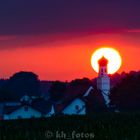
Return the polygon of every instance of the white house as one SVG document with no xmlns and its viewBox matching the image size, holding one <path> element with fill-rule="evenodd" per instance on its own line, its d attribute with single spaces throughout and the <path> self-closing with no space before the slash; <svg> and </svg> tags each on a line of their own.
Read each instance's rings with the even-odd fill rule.
<svg viewBox="0 0 140 140">
<path fill-rule="evenodd" d="M 77 98 L 73 100 L 69 103 L 70 104 L 66 106 L 62 111 L 63 114 L 71 115 L 74 114 L 81 115 L 85 115 L 86 113 L 85 101 L 79 98 Z"/>
<path fill-rule="evenodd" d="M 4 111 L 4 115 L 3 118 L 4 120 L 15 119 L 21 119 L 34 118 L 32 117 L 37 118 L 41 117 L 42 113 L 39 111 L 35 109 L 30 106 L 25 105 L 23 106 L 13 108 L 11 107 L 6 107 Z"/>
<path fill-rule="evenodd" d="M 89 111 L 96 111 L 94 112 L 100 111 L 105 109 L 105 104 L 106 102 L 102 94 L 102 91 L 96 88 L 97 87 L 93 88 L 91 85 L 87 90 L 75 98 L 68 102 L 67 103 L 62 109 L 62 113 L 66 115 L 84 115 Z"/>
<path fill-rule="evenodd" d="M 63 114 L 72 115 L 72 114 L 79 115 L 85 115 L 86 113 L 86 101 L 85 97 L 86 97 L 90 94 L 93 89 L 93 88 L 91 85 L 83 94 L 82 96 L 77 97 L 72 100 L 66 105 L 62 111 Z"/>
<path fill-rule="evenodd" d="M 13 106 L 11 106 L 5 105 L 3 111 L 4 115 L 3 113 L 3 118 L 4 120 L 15 119 L 21 119 L 36 118 L 45 117 L 49 117 L 55 114 L 54 108 L 51 102 L 47 101 L 43 99 L 36 99 L 31 101 L 31 98 L 27 98 L 27 94 L 24 99 L 22 96 L 21 105 Z"/>
</svg>

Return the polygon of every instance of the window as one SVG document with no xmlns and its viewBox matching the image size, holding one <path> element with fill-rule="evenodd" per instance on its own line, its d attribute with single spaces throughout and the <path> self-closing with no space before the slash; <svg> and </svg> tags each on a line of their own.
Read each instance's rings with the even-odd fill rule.
<svg viewBox="0 0 140 140">
<path fill-rule="evenodd" d="M 28 111 L 28 106 L 25 106 L 24 109 L 26 111 Z"/>
</svg>

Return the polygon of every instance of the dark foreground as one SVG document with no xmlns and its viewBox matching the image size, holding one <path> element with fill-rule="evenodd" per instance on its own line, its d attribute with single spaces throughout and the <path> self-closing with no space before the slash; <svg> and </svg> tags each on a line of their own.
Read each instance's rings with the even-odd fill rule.
<svg viewBox="0 0 140 140">
<path fill-rule="evenodd" d="M 91 139 L 100 140 L 140 140 L 140 112 L 131 112 L 127 113 L 120 113 L 116 114 L 112 113 L 105 113 L 97 114 L 93 116 L 57 116 L 49 118 L 39 119 L 24 120 L 2 121 L 0 123 L 0 140 L 43 140 L 54 139 L 52 140 L 59 139 L 83 139 L 83 140 L 87 139 L 87 140 Z"/>
</svg>

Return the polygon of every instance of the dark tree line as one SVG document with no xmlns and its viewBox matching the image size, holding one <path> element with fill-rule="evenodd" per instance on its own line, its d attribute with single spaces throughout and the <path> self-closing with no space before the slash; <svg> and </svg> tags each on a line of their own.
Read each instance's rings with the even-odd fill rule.
<svg viewBox="0 0 140 140">
<path fill-rule="evenodd" d="M 140 108 L 140 72 L 129 72 L 131 73 L 127 74 L 126 75 L 119 84 L 115 87 L 113 89 L 111 92 L 111 97 L 112 103 L 116 105 L 123 110 L 139 110 Z"/>
<path fill-rule="evenodd" d="M 114 76 L 115 82 L 113 82 L 118 84 L 111 90 L 111 96 L 110 94 L 111 102 L 112 104 L 117 105 L 120 109 L 125 110 L 136 110 L 140 109 L 140 72 L 131 72 L 129 73 L 124 73 L 120 75 L 118 75 L 118 74 Z M 41 96 L 41 83 L 37 75 L 31 72 L 25 72 L 21 71 L 21 72 L 16 73 L 8 79 L 6 80 L 0 80 L 0 101 L 5 100 L 3 101 L 12 100 L 19 100 L 22 96 L 26 95 L 33 96 Z M 92 83 L 95 87 L 95 80 L 91 80 L 87 78 L 82 78 L 84 79 L 77 79 L 73 80 L 70 82 L 52 81 L 49 90 L 49 95 L 51 100 L 55 101 L 59 101 L 64 100 L 67 98 L 74 97 L 77 92 L 72 92 L 78 90 L 76 89 L 88 88 Z M 118 79 L 120 80 L 115 80 Z"/>
<path fill-rule="evenodd" d="M 51 100 L 56 101 L 57 101 L 61 100 L 65 93 L 66 89 L 67 86 L 65 82 L 56 81 L 54 82 L 53 83 L 49 91 L 50 92 L 50 96 Z"/>
<path fill-rule="evenodd" d="M 1 85 L 0 90 L 0 98 L 4 100 L 19 100 L 22 96 L 26 95 L 33 96 L 39 96 L 40 94 L 40 82 L 37 75 L 31 72 L 17 72 L 19 73 L 15 73 L 11 78 L 10 76 L 10 79 L 5 81 L 4 84 Z"/>
</svg>

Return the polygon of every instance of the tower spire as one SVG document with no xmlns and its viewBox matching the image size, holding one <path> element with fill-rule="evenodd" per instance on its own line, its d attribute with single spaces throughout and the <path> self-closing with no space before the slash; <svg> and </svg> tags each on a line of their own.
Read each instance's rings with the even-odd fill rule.
<svg viewBox="0 0 140 140">
<path fill-rule="evenodd" d="M 108 62 L 108 61 L 103 55 L 99 60 L 98 62 L 99 66 L 107 66 Z"/>
</svg>

